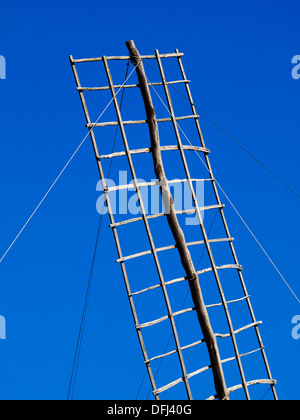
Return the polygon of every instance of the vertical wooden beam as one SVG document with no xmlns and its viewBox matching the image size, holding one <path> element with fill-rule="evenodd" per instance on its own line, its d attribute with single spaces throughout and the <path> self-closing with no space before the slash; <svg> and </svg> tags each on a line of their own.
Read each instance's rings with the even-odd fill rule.
<svg viewBox="0 0 300 420">
<path fill-rule="evenodd" d="M 211 363 L 217 395 L 220 400 L 228 399 L 228 393 L 216 338 L 213 332 L 206 307 L 203 298 L 196 270 L 194 266 L 186 243 L 184 234 L 180 226 L 177 218 L 174 204 L 165 173 L 161 155 L 160 143 L 158 125 L 154 108 L 143 65 L 138 51 L 133 41 L 127 41 L 127 46 L 133 63 L 136 67 L 139 83 L 145 106 L 151 142 L 151 147 L 154 165 L 155 173 L 160 183 L 161 192 L 167 215 L 167 219 L 178 249 L 183 267 L 186 273 L 195 307 L 207 347 Z"/>
</svg>

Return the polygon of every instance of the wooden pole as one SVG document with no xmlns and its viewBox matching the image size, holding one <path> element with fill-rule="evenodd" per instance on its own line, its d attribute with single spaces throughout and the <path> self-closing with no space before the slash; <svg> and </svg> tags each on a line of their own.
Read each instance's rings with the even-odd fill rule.
<svg viewBox="0 0 300 420">
<path fill-rule="evenodd" d="M 199 321 L 207 347 L 210 359 L 217 395 L 220 400 L 228 399 L 228 393 L 223 370 L 216 338 L 213 332 L 208 314 L 203 298 L 196 269 L 195 268 L 189 251 L 186 243 L 184 234 L 177 219 L 173 198 L 171 194 L 164 169 L 161 153 L 158 125 L 154 108 L 141 57 L 133 41 L 126 42 L 130 55 L 131 61 L 136 68 L 139 84 L 144 102 L 148 123 L 151 142 L 151 148 L 153 159 L 155 173 L 159 181 L 162 196 L 167 216 L 168 223 L 174 237 L 180 256 L 182 265 L 186 273 L 189 283 L 191 293 Z"/>
</svg>

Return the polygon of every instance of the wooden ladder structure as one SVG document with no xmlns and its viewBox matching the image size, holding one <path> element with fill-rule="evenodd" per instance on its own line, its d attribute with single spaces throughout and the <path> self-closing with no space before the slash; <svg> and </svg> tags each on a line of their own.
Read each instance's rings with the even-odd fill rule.
<svg viewBox="0 0 300 420">
<path fill-rule="evenodd" d="M 271 388 L 274 399 L 278 399 L 275 387 L 276 382 L 272 377 L 259 329 L 260 322 L 256 320 L 244 279 L 229 230 L 209 159 L 209 150 L 205 145 L 199 121 L 182 61 L 183 54 L 176 49 L 175 53 L 161 54 L 156 50 L 154 55 L 140 55 L 133 42 L 126 42 L 130 56 L 103 57 L 84 59 L 75 59 L 70 55 L 70 60 L 92 142 L 113 233 L 135 326 L 152 387 L 154 397 L 158 400 L 162 393 L 183 383 L 187 398 L 191 400 L 195 392 L 192 383 L 194 377 L 211 370 L 215 392 L 211 395 L 207 395 L 205 399 L 227 400 L 236 390 L 243 390 L 244 398 L 251 400 L 249 388 L 254 385 L 266 385 Z M 137 176 L 133 157 L 145 154 L 152 154 L 154 170 L 161 193 L 164 206 L 164 212 L 148 215 L 141 190 L 153 186 L 153 182 L 140 183 Z M 184 178 L 175 181 L 187 185 L 192 198 L 192 208 L 180 210 L 176 210 L 170 188 L 172 181 L 168 181 L 164 168 L 162 153 L 169 154 L 173 151 L 179 152 L 184 170 Z M 152 256 L 158 276 L 159 283 L 133 291 L 126 266 L 129 261 L 136 261 L 148 255 Z M 85 97 L 87 91 L 92 92 L 110 92 L 115 111 L 116 121 L 92 122 Z M 175 348 L 162 354 L 154 354 L 149 357 L 143 335 L 144 331 L 163 323 L 169 323 Z M 124 189 L 134 188 L 141 214 L 137 217 L 116 221 L 109 194 Z M 138 296 L 150 294 L 158 290 L 162 292 L 166 315 L 140 324 L 135 302 Z M 140 90 L 146 115 L 145 119 L 123 120 L 117 93 L 119 88 Z M 139 223 L 143 225 L 149 242 L 150 250 L 128 255 L 122 252 L 127 243 L 121 244 L 119 230 Z M 117 160 L 126 157 L 133 183 L 126 185 L 108 186 L 102 163 L 107 160 Z M 98 128 L 118 126 L 122 137 L 123 150 L 107 154 L 100 155 L 96 135 Z M 158 387 L 152 367 L 153 362 L 177 355 L 181 372 L 180 377 Z M 108 85 L 99 87 L 82 87 L 77 66 L 83 63 L 99 63 L 103 66 Z M 183 346 L 178 331 L 176 318 L 192 313 L 196 315 L 200 326 L 198 339 Z M 124 63 L 130 59 L 134 66 L 138 83 L 121 85 L 114 84 L 109 62 Z M 186 276 L 166 281 L 166 273 L 162 267 L 160 255 L 172 249 L 176 249 Z M 187 282 L 193 306 L 177 311 L 173 310 L 169 290 L 169 286 Z M 151 226 L 151 220 L 162 220 L 166 218 L 168 225 L 176 244 L 157 248 Z M 147 148 L 130 149 L 126 126 L 148 125 L 149 131 Z M 175 85 L 184 85 L 191 113 L 180 117 L 176 116 L 171 96 L 171 88 Z M 242 361 L 252 354 L 259 354 L 262 359 L 267 379 L 248 378 Z M 191 373 L 186 366 L 186 351 L 199 346 L 206 346 L 210 363 L 202 367 L 201 360 L 196 361 L 201 365 Z M 202 215 L 217 209 L 225 233 L 224 237 L 210 239 Z M 220 275 L 224 271 L 236 272 L 243 295 L 233 299 L 228 299 Z M 186 242 L 185 229 L 179 221 L 179 216 L 185 214 L 194 214 L 197 218 L 199 228 L 199 240 L 192 242 Z M 191 176 L 187 155 L 195 152 L 203 157 L 208 175 L 208 179 L 196 179 Z M 150 88 L 163 88 L 169 117 L 156 118 Z M 206 206 L 199 205 L 195 187 L 195 181 L 209 182 L 213 192 L 214 202 Z M 219 296 L 219 302 L 208 305 L 206 301 L 210 298 L 202 290 L 202 277 L 210 272 L 215 282 Z M 258 348 L 240 354 L 237 337 L 242 333 L 249 330 L 254 330 Z M 242 303 L 246 305 L 251 322 L 236 329 L 230 307 Z M 185 121 L 194 124 L 200 145 L 185 144 L 178 121 Z M 199 271 L 190 252 L 191 246 L 202 246 L 207 254 L 210 265 Z M 172 124 L 177 144 L 161 146 L 159 127 L 161 123 Z M 216 244 L 223 244 L 229 247 L 232 259 L 230 264 L 217 265 L 213 249 Z M 214 333 L 214 316 L 208 312 L 214 308 L 222 308 L 227 324 L 227 333 Z M 162 61 L 177 60 L 181 79 L 174 81 L 167 81 Z M 237 384 L 228 387 L 226 374 L 223 368 L 228 362 L 234 362 L 238 369 L 240 379 Z M 143 63 L 156 62 L 160 81 L 152 83 L 148 80 Z M 221 353 L 222 346 L 218 340 L 230 339 L 233 355 L 224 359 Z M 136 271 L 135 277 L 140 277 L 140 273 Z M 142 276 L 147 278 L 147 269 Z M 147 173 L 143 173 L 143 178 L 147 179 Z"/>
</svg>

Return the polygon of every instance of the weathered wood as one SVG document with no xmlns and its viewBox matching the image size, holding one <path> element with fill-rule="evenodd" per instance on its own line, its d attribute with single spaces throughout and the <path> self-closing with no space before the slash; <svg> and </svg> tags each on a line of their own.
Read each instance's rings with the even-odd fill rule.
<svg viewBox="0 0 300 420">
<path fill-rule="evenodd" d="M 108 86 L 105 86 L 101 87 L 81 87 L 76 89 L 80 92 L 85 91 L 97 91 L 110 90 L 110 87 Z M 116 89 L 131 88 L 136 88 L 140 86 L 137 84 L 132 84 L 130 85 L 124 85 L 126 86 L 118 85 L 114 85 L 115 90 Z M 190 80 L 178 80 L 174 81 L 170 81 L 166 83 L 169 85 L 185 83 L 190 83 Z M 160 86 L 164 84 L 161 82 L 155 82 L 153 83 L 149 83 L 149 86 Z"/>
<path fill-rule="evenodd" d="M 211 362 L 216 390 L 219 399 L 227 399 L 227 388 L 216 338 L 213 332 L 202 294 L 196 270 L 186 243 L 184 234 L 178 222 L 172 195 L 171 195 L 164 169 L 161 155 L 159 134 L 155 111 L 153 107 L 152 100 L 140 55 L 133 41 L 128 41 L 126 44 L 129 50 L 130 56 L 133 63 L 136 68 L 138 79 L 145 106 L 151 142 L 151 146 L 155 173 L 159 181 L 164 205 L 167 212 L 167 219 L 178 249 L 182 264 L 188 278 L 192 296 L 207 347 Z"/>
<path fill-rule="evenodd" d="M 111 224 L 108 226 L 113 227 L 122 226 L 131 223 L 137 222 L 142 220 L 142 217 L 136 217 L 138 218 L 133 218 L 119 222 L 118 222 L 113 225 Z M 200 211 L 207 211 L 207 210 L 223 208 L 225 206 L 223 205 L 210 205 L 212 206 L 208 206 L 200 207 Z M 186 210 L 180 210 L 176 211 L 176 214 L 180 215 L 187 214 L 194 214 L 196 210 L 194 209 L 188 209 Z M 161 217 L 166 216 L 166 213 L 156 213 L 158 214 L 148 215 L 148 219 L 152 219 Z"/>
<path fill-rule="evenodd" d="M 148 251 L 144 251 L 127 256 L 126 256 L 121 259 L 117 259 L 116 262 L 124 262 L 124 261 L 148 255 L 152 253 L 152 250 L 146 250 Z M 178 244 L 174 244 L 176 245 L 171 245 L 163 247 L 160 247 L 155 249 L 156 253 L 159 252 L 170 250 L 177 248 L 178 248 Z M 228 238 L 222 238 L 218 239 L 213 239 L 209 240 L 209 243 L 228 242 Z M 204 241 L 196 241 L 192 242 L 186 243 L 186 246 L 192 246 L 204 244 Z M 201 271 L 198 271 L 197 274 L 201 274 L 205 272 L 212 271 L 212 267 Z M 234 268 L 241 267 L 240 265 L 226 265 L 228 266 L 222 266 L 228 268 Z M 222 269 L 222 267 L 215 267 L 217 268 Z M 184 278 L 187 279 L 191 279 L 188 277 Z M 231 241 L 234 238 L 230 238 Z"/>
<path fill-rule="evenodd" d="M 238 265 L 235 265 L 229 264 L 227 265 L 219 266 L 218 265 L 217 270 L 229 269 L 233 269 L 242 270 L 242 266 Z M 137 292 L 132 293 L 132 296 L 141 294 L 142 293 L 153 290 L 160 287 L 160 285 L 154 285 L 144 289 Z M 187 277 L 183 277 L 175 279 L 169 281 L 164 284 L 169 285 L 176 283 L 182 282 L 188 280 Z M 205 273 L 213 271 L 211 267 L 206 269 L 197 271 L 197 275 L 205 274 Z M 207 308 L 215 306 L 220 306 L 224 305 L 221 302 L 220 304 L 210 305 L 206 305 Z M 227 302 L 227 303 L 231 303 L 239 301 L 245 299 L 245 297 L 244 297 L 240 299 Z M 161 250 L 165 250 L 166 249 L 158 248 L 157 251 Z M 186 245 L 191 246 L 191 242 Z M 168 249 L 176 248 L 173 246 Z M 227 237 L 224 241 L 228 241 Z M 151 252 L 147 251 L 145 252 L 149 253 Z"/>
<path fill-rule="evenodd" d="M 129 189 L 133 189 L 136 187 L 134 183 L 130 183 L 130 184 L 119 185 L 111 187 L 106 188 L 105 192 L 108 193 L 120 190 Z M 136 184 L 139 188 L 143 187 L 160 186 L 159 182 L 157 181 L 152 181 L 148 182 L 141 182 Z M 176 179 L 172 180 L 166 182 L 169 184 L 172 184 L 185 183 L 189 181 L 186 179 Z M 192 179 L 193 182 L 210 182 L 210 179 Z"/>
<path fill-rule="evenodd" d="M 277 381 L 272 379 L 257 379 L 259 380 L 254 380 L 247 382 L 246 383 L 247 387 L 250 386 L 259 384 L 270 385 L 273 387 L 277 384 Z M 244 387 L 244 384 L 241 384 L 228 388 L 228 395 L 233 392 Z M 208 398 L 207 400 L 214 400 L 218 398 L 216 395 Z M 158 392 L 159 390 L 155 391 Z"/>
<path fill-rule="evenodd" d="M 103 61 L 103 57 L 90 58 L 76 59 L 75 59 L 71 56 L 70 55 L 70 60 L 71 64 L 83 63 L 88 62 L 92 62 Z M 175 53 L 161 54 L 162 59 L 163 58 L 169 58 L 173 57 L 178 58 L 178 57 L 182 57 L 185 55 L 182 53 L 177 52 Z M 128 60 L 131 58 L 128 56 L 108 56 L 107 55 L 106 60 L 118 60 L 116 61 L 123 60 Z M 141 58 L 139 59 L 156 59 L 156 55 L 143 55 L 139 57 Z"/>
<path fill-rule="evenodd" d="M 99 159 L 110 159 L 112 158 L 126 156 L 126 152 L 124 151 L 122 152 L 116 152 L 111 154 L 105 155 L 101 155 L 97 158 Z M 195 151 L 199 151 L 205 153 L 210 153 L 210 150 L 197 146 L 184 146 L 184 150 Z M 130 155 L 137 154 L 151 153 L 151 148 L 143 148 L 141 149 L 136 149 L 130 150 Z M 178 146 L 176 145 L 171 145 L 169 146 L 161 146 L 161 151 L 174 151 L 178 150 Z"/>
<path fill-rule="evenodd" d="M 240 328 L 234 331 L 234 335 L 236 335 L 243 331 L 244 331 L 253 327 L 255 327 L 262 324 L 262 322 L 261 321 L 257 321 L 259 322 L 252 323 L 243 327 Z M 215 336 L 219 338 L 224 338 L 231 337 L 231 333 L 223 334 L 219 333 L 215 333 Z"/>
<path fill-rule="evenodd" d="M 112 122 L 99 123 L 95 123 L 87 124 L 87 128 L 105 127 L 108 126 L 117 126 L 120 124 L 116 121 L 112 121 Z M 129 120 L 127 121 L 123 121 L 123 125 L 135 125 L 146 124 L 149 122 L 146 120 Z M 198 117 L 198 116 L 189 115 L 187 116 L 176 117 L 176 121 L 199 118 Z M 160 123 L 166 122 L 170 122 L 173 120 L 170 118 L 160 118 L 162 119 L 157 119 L 157 122 Z"/>
</svg>

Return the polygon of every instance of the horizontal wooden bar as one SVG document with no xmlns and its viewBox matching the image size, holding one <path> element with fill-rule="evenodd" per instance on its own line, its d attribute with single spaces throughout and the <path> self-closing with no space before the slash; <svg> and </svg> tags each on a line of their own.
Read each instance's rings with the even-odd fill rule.
<svg viewBox="0 0 300 420">
<path fill-rule="evenodd" d="M 250 328 L 255 327 L 262 324 L 262 322 L 261 321 L 257 321 L 259 322 L 252 323 L 239 329 L 234 331 L 234 335 L 235 335 Z M 224 338 L 231 337 L 231 335 L 230 333 L 226 334 L 215 333 L 215 336 L 220 338 Z"/>
<path fill-rule="evenodd" d="M 157 356 L 154 357 L 145 361 L 145 363 L 149 363 L 155 360 L 163 358 L 176 353 L 177 351 L 178 350 L 174 350 L 167 353 Z M 195 342 L 183 347 L 181 347 L 181 350 L 185 350 L 196 346 L 205 342 L 204 338 L 203 340 L 198 340 L 200 341 Z"/>
<path fill-rule="evenodd" d="M 77 90 L 78 92 L 89 91 L 101 91 L 110 90 L 110 86 L 105 86 L 101 87 L 78 87 Z M 131 84 L 129 85 L 115 85 L 114 87 L 117 91 L 117 89 L 126 88 L 135 88 L 139 87 L 139 84 Z M 179 84 L 183 83 L 187 84 L 192 82 L 189 80 L 177 80 L 175 81 L 170 81 L 165 83 L 168 85 Z M 163 82 L 153 82 L 155 83 L 150 83 L 147 85 L 152 86 L 159 86 L 163 85 Z"/>
<path fill-rule="evenodd" d="M 183 378 L 180 378 L 176 380 L 154 391 L 153 390 L 153 395 L 155 396 L 175 386 L 183 381 Z"/>
<path fill-rule="evenodd" d="M 168 314 L 167 316 L 165 316 L 155 320 L 141 324 L 136 325 L 136 329 L 140 329 L 155 325 L 164 321 L 168 319 L 169 318 Z"/>
<path fill-rule="evenodd" d="M 277 384 L 277 381 L 272 379 L 259 379 L 257 380 L 253 380 L 245 383 L 247 387 L 254 385 L 260 384 L 269 385 L 273 385 L 273 386 Z M 236 390 L 244 388 L 244 384 L 239 384 L 235 386 L 227 389 L 228 393 L 228 395 Z M 217 396 L 215 395 L 210 397 L 206 400 L 213 400 L 217 399 Z"/>
<path fill-rule="evenodd" d="M 119 222 L 112 224 L 108 225 L 112 228 L 116 228 L 116 227 L 139 221 L 141 221 L 144 219 L 141 217 L 136 217 L 138 218 L 134 218 Z M 221 204 L 223 205 L 214 205 L 202 207 L 198 207 L 200 211 L 205 211 L 213 209 L 220 209 L 225 207 L 225 205 Z M 196 209 L 190 209 L 186 210 L 180 210 L 176 211 L 177 216 L 178 215 L 183 214 L 194 214 L 196 211 Z M 149 215 L 147 217 L 148 219 L 152 219 L 162 217 L 166 215 L 166 213 L 157 213 L 159 214 Z"/>
<path fill-rule="evenodd" d="M 158 186 L 160 185 L 159 181 L 150 181 L 152 182 L 148 182 L 138 183 L 135 187 L 134 183 L 127 184 L 110 187 L 106 188 L 105 192 L 108 193 L 115 191 L 127 189 L 135 189 L 137 185 L 138 188 L 154 186 Z M 175 179 L 173 180 L 169 180 L 168 182 L 169 184 L 180 183 L 184 183 L 189 181 L 186 179 Z M 209 182 L 212 180 L 210 179 L 191 179 L 192 182 Z"/>
<path fill-rule="evenodd" d="M 180 378 L 154 391 L 153 394 L 157 395 L 175 386 L 180 383 L 184 379 Z M 247 386 L 259 384 L 267 384 L 276 385 L 277 381 L 276 380 L 272 380 L 258 379 L 260 380 L 255 380 L 247 382 Z M 187 377 L 189 379 L 194 376 L 198 375 L 210 369 L 211 369 L 211 365 L 209 365 L 188 374 Z M 227 389 L 229 394 L 241 388 L 243 388 L 244 384 L 240 384 L 235 386 Z M 256 352 L 260 351 L 262 349 L 258 349 L 240 356 L 243 357 Z M 220 361 L 223 364 L 229 361 L 236 359 L 236 357 L 231 358 Z M 217 396 L 211 396 L 206 400 L 213 400 L 217 398 Z M 177 351 L 174 351 L 164 355 L 158 357 L 163 357 L 174 353 Z M 149 362 L 156 359 L 154 358 L 149 360 Z"/>
<path fill-rule="evenodd" d="M 90 129 L 93 128 L 105 127 L 110 126 L 118 126 L 120 122 L 114 121 L 110 121 L 112 122 L 94 123 L 90 123 L 86 124 L 86 127 Z M 149 122 L 146 120 L 129 120 L 127 121 L 122 121 L 123 126 L 124 125 L 133 125 L 146 124 Z M 190 115 L 186 116 L 176 117 L 176 121 L 180 121 L 190 119 L 196 119 L 200 117 L 197 115 Z M 165 122 L 171 122 L 173 121 L 171 117 L 167 118 L 156 119 L 158 123 Z"/>
<path fill-rule="evenodd" d="M 250 298 L 250 295 L 249 295 L 242 297 L 242 298 L 229 301 L 226 302 L 227 304 L 236 303 L 247 299 Z M 210 308 L 214 307 L 223 306 L 223 303 L 220 303 L 216 304 L 206 305 L 206 308 Z"/>
<path fill-rule="evenodd" d="M 183 146 L 183 150 L 192 151 L 197 151 L 210 154 L 210 149 L 204 148 L 199 146 L 195 146 L 185 145 L 187 146 Z M 123 152 L 116 152 L 111 154 L 98 156 L 97 159 L 101 160 L 102 159 L 110 159 L 112 158 L 126 156 L 126 151 L 121 151 Z M 141 149 L 135 149 L 130 151 L 131 156 L 132 155 L 136 154 L 151 153 L 152 149 L 150 148 L 143 148 Z M 179 149 L 178 145 L 172 145 L 168 146 L 162 146 L 160 147 L 161 151 L 174 151 L 179 150 Z"/>
<path fill-rule="evenodd" d="M 164 321 L 168 319 L 169 317 L 169 315 L 157 319 L 146 323 L 136 325 L 136 329 L 140 329 L 155 325 Z M 173 317 L 176 316 L 193 311 L 195 309 L 193 308 L 189 308 L 176 312 L 175 312 L 171 314 Z"/>
<path fill-rule="evenodd" d="M 242 270 L 242 266 L 238 265 L 228 264 L 230 265 L 217 266 L 216 268 L 217 270 L 228 269 L 235 269 Z M 188 280 L 187 279 L 186 277 L 182 277 L 167 282 L 164 284 L 168 285 L 184 281 Z M 206 274 L 204 273 L 210 272 L 213 270 L 212 267 L 208 268 L 203 270 L 197 271 L 197 275 Z M 235 239 L 233 238 L 226 238 L 218 240 L 217 241 L 219 242 L 231 242 Z M 217 242 L 215 241 L 217 240 L 209 240 L 210 244 L 212 242 Z"/>
<path fill-rule="evenodd" d="M 103 57 L 98 57 L 94 58 L 88 58 L 78 59 L 70 58 L 71 63 L 73 64 L 89 62 L 94 62 L 103 61 Z M 185 55 L 182 53 L 177 52 L 179 53 L 160 54 L 160 58 L 162 58 L 183 57 Z M 110 56 L 106 57 L 106 60 L 128 60 L 131 58 L 128 56 Z M 156 55 L 141 55 L 140 57 L 142 60 L 147 59 L 156 59 Z"/>
<path fill-rule="evenodd" d="M 123 262 L 132 259 L 151 254 L 153 250 L 147 250 L 149 251 L 145 251 L 121 258 L 115 261 L 118 262 Z M 170 250 L 177 248 L 177 246 L 175 245 L 169 245 L 171 246 L 161 247 L 156 249 L 156 252 L 160 252 Z M 209 243 L 226 242 L 231 241 L 234 239 L 232 238 L 222 238 L 218 239 L 215 239 L 209 240 Z M 196 242 L 191 242 L 187 243 L 187 246 L 191 246 L 204 244 L 206 242 L 202 241 L 194 241 Z M 234 268 L 241 269 L 242 267 L 238 265 L 229 265 L 231 266 L 226 266 L 226 268 Z M 212 267 L 198 272 L 200 274 L 202 274 L 209 271 L 212 271 Z M 176 281 L 182 281 L 181 279 L 179 280 L 177 279 Z M 172 284 L 169 282 L 165 284 Z M 223 267 L 219 267 L 220 270 Z M 171 281 L 175 282 L 175 280 Z"/>
<path fill-rule="evenodd" d="M 145 292 L 152 291 L 162 286 L 158 284 L 157 284 L 144 289 L 137 292 L 131 293 L 130 296 L 135 296 L 141 294 Z M 219 270 L 226 269 L 237 269 L 242 270 L 242 266 L 238 265 L 234 265 L 230 264 L 231 265 L 225 265 L 217 267 L 215 267 Z M 180 282 L 187 280 L 186 276 L 181 278 L 177 279 L 166 282 L 165 284 L 168 285 L 175 283 Z M 203 270 L 197 272 L 197 275 L 203 274 L 207 272 L 212 271 L 212 267 L 207 269 Z M 249 297 L 249 296 L 239 299 L 227 302 L 228 303 L 232 303 L 240 301 L 245 299 Z M 223 303 L 218 303 L 220 304 L 208 305 L 207 308 L 208 308 L 216 306 L 221 306 L 222 304 Z"/>
</svg>

